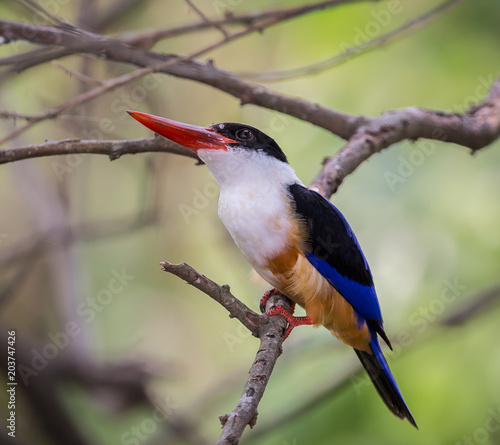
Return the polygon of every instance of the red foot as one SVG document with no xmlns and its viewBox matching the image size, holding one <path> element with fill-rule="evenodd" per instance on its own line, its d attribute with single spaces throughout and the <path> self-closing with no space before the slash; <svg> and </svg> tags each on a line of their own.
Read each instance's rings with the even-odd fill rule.
<svg viewBox="0 0 500 445">
<path fill-rule="evenodd" d="M 271 296 L 276 295 L 280 293 L 276 288 L 273 288 L 265 292 L 260 301 L 260 307 L 261 313 L 264 313 L 265 311 L 265 306 L 268 300 Z"/>
<path fill-rule="evenodd" d="M 264 314 L 268 316 L 280 315 L 288 321 L 288 326 L 285 332 L 283 340 L 287 338 L 295 327 L 303 325 L 312 325 L 313 323 L 312 319 L 307 316 L 300 317 L 296 317 L 292 315 L 295 307 L 295 303 L 293 303 L 292 309 L 290 313 L 280 306 L 275 306 Z"/>
</svg>

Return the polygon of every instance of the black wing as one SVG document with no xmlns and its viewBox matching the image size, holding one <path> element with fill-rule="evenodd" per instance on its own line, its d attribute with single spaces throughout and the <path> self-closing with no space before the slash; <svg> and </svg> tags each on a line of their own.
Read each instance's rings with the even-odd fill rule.
<svg viewBox="0 0 500 445">
<path fill-rule="evenodd" d="M 382 317 L 371 274 L 369 267 L 357 240 L 348 223 L 338 209 L 321 195 L 299 184 L 289 185 L 289 191 L 295 203 L 296 210 L 306 223 L 309 237 L 306 256 L 311 263 L 337 290 L 354 308 L 361 317 L 368 321 L 375 321 L 378 327 L 377 331 L 381 330 Z"/>
</svg>

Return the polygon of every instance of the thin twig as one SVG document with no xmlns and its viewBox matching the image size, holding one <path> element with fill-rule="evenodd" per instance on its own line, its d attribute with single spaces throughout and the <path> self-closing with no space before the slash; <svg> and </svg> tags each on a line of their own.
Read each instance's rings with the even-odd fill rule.
<svg viewBox="0 0 500 445">
<path fill-rule="evenodd" d="M 51 13 L 45 8 L 35 1 L 33 0 L 14 0 L 18 3 L 23 6 L 30 11 L 40 14 L 44 15 L 55 24 L 64 26 L 66 23 Z"/>
<path fill-rule="evenodd" d="M 196 4 L 191 0 L 185 0 L 188 5 L 202 18 L 202 20 L 211 26 L 217 29 L 222 33 L 224 37 L 228 37 L 229 35 L 228 31 L 220 24 L 216 22 L 211 20 L 208 16 L 206 16 L 200 8 L 198 8 Z"/>
<path fill-rule="evenodd" d="M 108 6 L 106 10 L 102 12 L 96 17 L 92 17 L 92 23 L 85 23 L 86 27 L 90 28 L 94 31 L 105 29 L 125 16 L 133 11 L 143 0 L 115 0 L 112 4 Z M 85 0 L 81 3 L 85 6 Z M 105 3 L 110 3 L 109 1 Z"/>
<path fill-rule="evenodd" d="M 29 121 L 36 118 L 36 115 L 13 112 L 5 110 L 1 110 L 0 113 L 0 119 L 11 119 L 15 121 L 20 120 L 24 120 Z"/>
<path fill-rule="evenodd" d="M 287 80 L 317 73 L 336 67 L 356 57 L 375 49 L 380 48 L 387 44 L 404 35 L 410 35 L 438 18 L 451 8 L 455 6 L 463 0 L 450 0 L 407 22 L 400 27 L 369 40 L 358 45 L 350 46 L 340 53 L 319 62 L 302 67 L 292 69 L 254 73 L 249 72 L 237 73 L 241 78 L 270 82 Z"/>
<path fill-rule="evenodd" d="M 76 96 L 65 102 L 30 118 L 29 122 L 13 131 L 0 140 L 0 145 L 15 138 L 38 123 L 48 119 L 55 119 L 58 115 L 64 111 L 68 111 L 74 108 L 90 101 L 104 94 L 133 81 L 147 74 L 151 73 L 152 68 L 144 68 L 104 81 L 101 85 Z"/>
<path fill-rule="evenodd" d="M 63 65 L 57 61 L 52 61 L 52 65 L 72 77 L 74 77 L 84 84 L 95 85 L 103 85 L 104 81 L 93 77 L 88 76 L 80 72 L 75 71 L 68 68 Z"/>
</svg>

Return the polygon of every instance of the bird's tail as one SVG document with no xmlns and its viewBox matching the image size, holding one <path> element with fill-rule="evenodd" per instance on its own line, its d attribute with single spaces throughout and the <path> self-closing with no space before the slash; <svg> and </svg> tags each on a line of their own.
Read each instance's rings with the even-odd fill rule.
<svg viewBox="0 0 500 445">
<path fill-rule="evenodd" d="M 354 349 L 363 366 L 367 372 L 375 387 L 378 393 L 386 405 L 393 414 L 402 419 L 408 419 L 409 422 L 418 429 L 417 425 L 412 415 L 405 402 L 396 382 L 382 353 L 376 334 L 373 332 L 370 344 L 373 353 L 370 353 Z"/>
</svg>

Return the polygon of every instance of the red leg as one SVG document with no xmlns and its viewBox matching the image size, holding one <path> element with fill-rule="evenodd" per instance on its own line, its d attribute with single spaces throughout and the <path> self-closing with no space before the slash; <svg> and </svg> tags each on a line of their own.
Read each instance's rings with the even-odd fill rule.
<svg viewBox="0 0 500 445">
<path fill-rule="evenodd" d="M 270 316 L 279 315 L 285 318 L 288 322 L 288 326 L 285 332 L 284 337 L 284 341 L 288 337 L 293 329 L 298 326 L 305 325 L 312 325 L 313 323 L 311 318 L 307 316 L 301 317 L 295 317 L 290 313 L 280 306 L 275 306 L 265 313 L 265 315 Z M 294 302 L 291 310 L 292 314 L 295 306 Z"/>
</svg>

